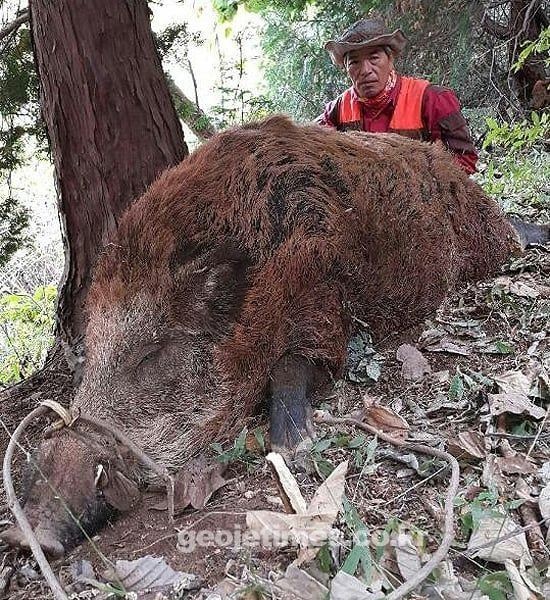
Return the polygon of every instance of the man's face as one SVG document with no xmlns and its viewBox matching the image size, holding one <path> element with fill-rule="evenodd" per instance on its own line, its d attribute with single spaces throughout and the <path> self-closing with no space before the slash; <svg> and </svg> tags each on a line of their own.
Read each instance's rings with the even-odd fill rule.
<svg viewBox="0 0 550 600">
<path fill-rule="evenodd" d="M 374 47 L 355 50 L 348 53 L 345 58 L 346 70 L 359 96 L 363 98 L 370 98 L 375 96 L 384 89 L 394 65 L 393 56 L 387 54 L 383 47 Z"/>
</svg>

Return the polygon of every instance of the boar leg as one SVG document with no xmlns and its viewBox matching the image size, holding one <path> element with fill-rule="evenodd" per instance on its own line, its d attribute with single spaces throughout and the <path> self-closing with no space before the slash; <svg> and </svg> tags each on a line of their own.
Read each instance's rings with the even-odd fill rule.
<svg viewBox="0 0 550 600">
<path fill-rule="evenodd" d="M 305 359 L 296 358 L 287 356 L 280 360 L 275 367 L 271 375 L 269 394 L 270 398 L 270 437 L 272 450 L 280 452 L 286 455 L 291 454 L 310 445 L 314 434 L 312 419 L 312 411 L 308 394 L 313 374 L 313 367 L 307 363 Z"/>
</svg>

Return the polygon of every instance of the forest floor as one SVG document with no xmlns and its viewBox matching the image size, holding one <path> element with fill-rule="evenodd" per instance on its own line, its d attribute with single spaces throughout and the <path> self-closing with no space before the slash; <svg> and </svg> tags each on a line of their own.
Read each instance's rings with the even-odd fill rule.
<svg viewBox="0 0 550 600">
<path fill-rule="evenodd" d="M 373 346 L 365 331 L 351 341 L 348 374 L 317 407 L 336 417 L 350 414 L 394 436 L 449 451 L 460 463 L 460 485 L 454 503 L 455 540 L 446 558 L 411 598 L 458 600 L 519 598 L 523 600 L 550 599 L 550 578 L 547 523 L 550 513 L 550 253 L 548 248 L 536 248 L 511 261 L 499 277 L 460 289 L 423 325 Z M 105 570 L 117 561 L 159 556 L 156 565 L 149 559 L 130 565 L 135 575 L 155 568 L 148 591 L 140 590 L 147 576 L 137 577 L 141 584 L 131 584 L 127 566 L 122 563 L 110 597 L 122 597 L 120 586 L 136 590 L 135 598 L 247 598 L 296 598 L 314 600 L 330 596 L 334 600 L 380 598 L 416 574 L 441 543 L 444 517 L 443 501 L 451 478 L 444 461 L 389 444 L 349 425 L 316 424 L 317 439 L 308 457 L 307 470 L 295 473 L 297 484 L 308 503 L 332 469 L 347 461 L 343 510 L 333 518 L 331 539 L 300 564 L 295 561 L 304 552 L 295 546 L 265 547 L 246 542 L 247 523 L 254 511 L 263 510 L 263 528 L 270 528 L 274 513 L 284 513 L 286 497 L 262 450 L 266 416 L 249 425 L 248 433 L 226 450 L 225 483 L 201 510 L 185 509 L 171 525 L 165 511 L 158 509 L 163 495 L 147 494 L 139 508 L 111 523 L 92 540 L 51 565 L 75 598 L 107 598 Z M 14 600 L 51 598 L 33 559 L 0 546 L 0 592 Z M 403 344 L 412 345 L 404 362 L 396 357 Z M 177 576 L 164 569 L 165 564 L 189 576 Z M 10 518 L 2 512 L 0 530 Z M 331 493 L 341 494 L 336 481 Z"/>
</svg>

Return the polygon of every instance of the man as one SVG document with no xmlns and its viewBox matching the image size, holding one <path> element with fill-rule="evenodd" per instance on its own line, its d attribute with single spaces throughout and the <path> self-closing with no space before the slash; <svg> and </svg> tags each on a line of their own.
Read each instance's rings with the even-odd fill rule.
<svg viewBox="0 0 550 600">
<path fill-rule="evenodd" d="M 336 40 L 329 41 L 325 46 L 335 64 L 345 69 L 353 84 L 335 100 L 326 105 L 324 112 L 316 121 L 321 124 L 341 130 L 359 130 L 373 132 L 392 132 L 414 138 L 433 142 L 440 140 L 453 155 L 461 168 L 469 174 L 475 172 L 478 157 L 456 95 L 452 90 L 431 84 L 425 80 L 407 77 L 397 73 L 394 68 L 394 59 L 399 56 L 407 41 L 405 36 L 399 28 L 391 33 L 380 19 L 364 19 L 355 23 Z"/>
</svg>

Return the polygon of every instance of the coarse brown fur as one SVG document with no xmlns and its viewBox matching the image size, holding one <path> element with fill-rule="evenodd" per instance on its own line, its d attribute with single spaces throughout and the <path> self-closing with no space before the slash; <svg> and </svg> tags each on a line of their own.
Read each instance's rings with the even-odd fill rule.
<svg viewBox="0 0 550 600">
<path fill-rule="evenodd" d="M 213 324 L 226 329 L 213 346 L 213 359 L 225 393 L 215 399 L 213 426 L 241 418 L 253 410 L 275 364 L 284 354 L 293 354 L 338 373 L 344 363 L 351 316 L 367 321 L 377 334 L 410 326 L 434 310 L 456 283 L 486 276 L 506 260 L 516 239 L 495 203 L 460 170 L 442 148 L 391 135 L 341 134 L 316 127 L 298 127 L 282 116 L 265 121 L 218 135 L 181 164 L 165 172 L 123 217 L 116 241 L 108 247 L 97 268 L 88 303 L 90 313 L 112 310 L 114 306 L 131 304 L 138 295 L 147 295 L 151 304 L 168 300 L 175 324 L 191 321 L 206 329 L 211 314 L 199 314 L 192 288 L 183 292 L 175 271 L 202 254 L 230 250 L 245 272 L 245 294 L 236 307 L 234 322 Z M 93 320 L 88 335 L 88 350 L 103 342 L 94 335 Z M 221 287 L 212 306 L 229 294 Z M 218 437 L 219 431 L 209 429 L 210 438 Z"/>
<path fill-rule="evenodd" d="M 292 403 L 291 373 L 301 374 L 297 386 L 309 393 L 319 375 L 341 372 L 354 317 L 369 323 L 375 335 L 405 328 L 427 316 L 459 282 L 484 277 L 497 269 L 517 246 L 516 237 L 495 203 L 457 167 L 443 148 L 392 135 L 342 134 L 315 126 L 297 126 L 285 117 L 273 117 L 263 122 L 219 134 L 177 166 L 165 172 L 123 216 L 116 235 L 99 260 L 88 298 L 87 356 L 84 379 L 72 407 L 119 425 L 148 454 L 173 469 L 182 466 L 193 454 L 216 439 L 231 438 L 264 397 L 270 381 L 278 378 L 276 394 Z M 70 468 L 84 469 L 92 480 L 98 464 L 110 465 L 116 477 L 107 476 L 105 485 L 117 488 L 115 461 L 81 447 L 72 454 L 86 457 Z M 100 518 L 104 493 L 93 488 L 79 503 Z M 120 467 L 127 477 L 144 477 L 133 467 Z M 48 530 L 63 528 L 67 517 L 58 516 Z M 45 509 L 29 507 L 37 523 Z M 58 493 L 71 497 L 71 488 Z"/>
</svg>

